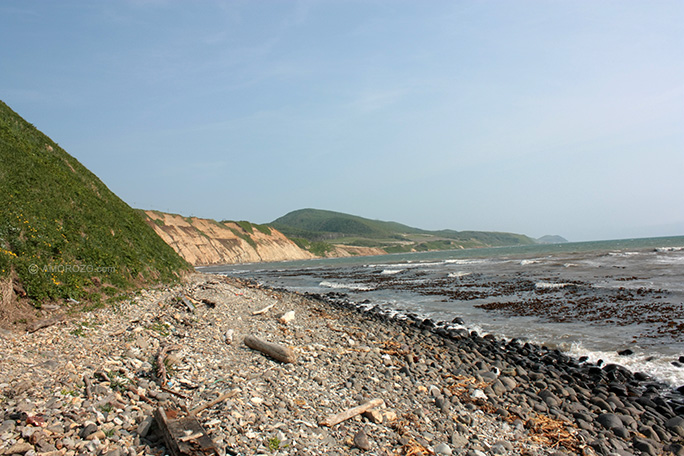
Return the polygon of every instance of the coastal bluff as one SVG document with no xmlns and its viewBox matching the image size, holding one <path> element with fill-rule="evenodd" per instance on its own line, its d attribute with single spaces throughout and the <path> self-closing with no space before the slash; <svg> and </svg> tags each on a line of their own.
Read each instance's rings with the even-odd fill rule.
<svg viewBox="0 0 684 456">
<path fill-rule="evenodd" d="M 298 246 L 279 231 L 263 225 L 255 225 L 248 222 L 218 222 L 214 220 L 170 214 L 149 210 L 144 212 L 148 223 L 163 240 L 188 262 L 194 266 L 258 262 L 269 262 L 310 259 L 315 256 Z"/>
</svg>

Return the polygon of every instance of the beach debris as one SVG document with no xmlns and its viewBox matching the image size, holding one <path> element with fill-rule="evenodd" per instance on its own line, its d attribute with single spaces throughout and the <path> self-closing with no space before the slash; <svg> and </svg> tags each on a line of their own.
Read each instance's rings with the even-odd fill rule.
<svg viewBox="0 0 684 456">
<path fill-rule="evenodd" d="M 273 303 L 259 310 L 255 311 L 252 312 L 253 317 L 254 316 L 266 313 L 267 312 L 276 305 Z"/>
<path fill-rule="evenodd" d="M 427 448 L 413 439 L 410 439 L 402 448 L 403 456 L 423 456 L 435 454 L 433 451 Z"/>
<path fill-rule="evenodd" d="M 224 337 L 225 343 L 229 345 L 233 343 L 234 339 L 234 330 L 232 329 L 227 330 Z"/>
<path fill-rule="evenodd" d="M 285 313 L 279 318 L 279 322 L 283 324 L 287 324 L 294 320 L 295 316 L 295 312 L 293 311 L 289 311 Z"/>
<path fill-rule="evenodd" d="M 384 401 L 380 398 L 376 398 L 356 407 L 352 408 L 340 413 L 328 416 L 319 422 L 319 426 L 324 426 L 331 427 L 344 421 L 354 417 L 374 408 L 384 406 Z"/>
<path fill-rule="evenodd" d="M 297 358 L 295 353 L 291 348 L 262 340 L 252 335 L 247 335 L 244 339 L 244 343 L 250 348 L 259 351 L 276 360 L 285 363 L 295 363 Z"/>
<path fill-rule="evenodd" d="M 160 386 L 166 386 L 167 382 L 167 375 L 168 353 L 172 351 L 179 350 L 182 346 L 174 344 L 172 345 L 166 345 L 160 348 L 157 355 L 156 359 L 157 365 L 157 374 L 160 381 Z"/>
<path fill-rule="evenodd" d="M 530 440 L 549 446 L 556 448 L 560 446 L 578 454 L 581 448 L 580 442 L 576 434 L 576 426 L 551 417 L 541 414 L 537 414 L 524 424 L 530 435 Z"/>
<path fill-rule="evenodd" d="M 173 456 L 195 456 L 220 455 L 219 450 L 193 415 L 178 418 L 178 412 L 173 410 L 166 410 L 159 406 L 154 412 L 154 416 L 161 431 L 167 448 Z"/>
<path fill-rule="evenodd" d="M 180 301 L 186 306 L 189 312 L 194 312 L 196 309 L 196 305 L 199 302 L 195 300 L 186 295 L 181 295 L 183 296 L 179 296 Z"/>
</svg>

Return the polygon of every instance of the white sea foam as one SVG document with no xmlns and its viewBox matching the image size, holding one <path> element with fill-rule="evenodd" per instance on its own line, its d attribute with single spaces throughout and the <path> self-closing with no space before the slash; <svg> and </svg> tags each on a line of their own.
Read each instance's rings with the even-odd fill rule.
<svg viewBox="0 0 684 456">
<path fill-rule="evenodd" d="M 655 251 L 660 253 L 675 252 L 683 251 L 684 247 L 657 247 L 659 248 L 655 248 Z"/>
<path fill-rule="evenodd" d="M 535 288 L 540 289 L 553 289 L 564 288 L 564 287 L 572 285 L 573 284 L 567 283 L 555 283 L 543 282 L 539 282 L 535 284 Z"/>
<path fill-rule="evenodd" d="M 371 291 L 375 288 L 360 284 L 350 283 L 342 283 L 327 281 L 323 281 L 319 283 L 319 286 L 324 288 L 339 289 L 345 289 L 357 291 Z"/>
<path fill-rule="evenodd" d="M 581 343 L 573 343 L 567 353 L 572 356 L 578 358 L 584 356 L 588 357 L 588 361 L 594 363 L 599 360 L 603 360 L 604 364 L 617 364 L 625 367 L 633 372 L 645 372 L 652 376 L 659 381 L 663 382 L 675 388 L 684 385 L 684 368 L 678 367 L 671 364 L 676 359 L 672 356 L 662 355 L 656 355 L 640 352 L 636 347 L 633 355 L 625 356 L 620 356 L 616 352 L 594 351 L 585 349 Z"/>
<path fill-rule="evenodd" d="M 522 266 L 529 265 L 539 263 L 539 260 L 525 259 L 520 261 L 520 265 L 524 265 Z"/>
<path fill-rule="evenodd" d="M 386 275 L 395 275 L 405 270 L 403 269 L 386 269 L 382 271 L 381 274 Z"/>
<path fill-rule="evenodd" d="M 446 260 L 442 263 L 447 264 L 454 264 L 463 265 L 476 264 L 480 264 L 485 262 L 488 260 L 482 259 L 448 259 L 450 260 Z"/>
<path fill-rule="evenodd" d="M 628 251 L 624 252 L 609 252 L 608 255 L 611 256 L 622 257 L 626 257 L 640 255 L 641 253 L 642 252 L 637 252 Z"/>
<path fill-rule="evenodd" d="M 449 273 L 447 276 L 447 277 L 452 278 L 459 278 L 471 275 L 471 272 L 459 271 L 457 272 Z"/>
</svg>

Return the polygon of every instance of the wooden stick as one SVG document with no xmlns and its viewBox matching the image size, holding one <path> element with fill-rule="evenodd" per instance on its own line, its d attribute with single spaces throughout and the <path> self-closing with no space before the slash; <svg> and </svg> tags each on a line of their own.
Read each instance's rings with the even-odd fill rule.
<svg viewBox="0 0 684 456">
<path fill-rule="evenodd" d="M 252 315 L 259 315 L 265 313 L 269 310 L 275 306 L 275 303 L 272 304 L 267 306 L 259 310 L 252 312 Z"/>
<path fill-rule="evenodd" d="M 187 399 L 190 397 L 184 394 L 173 390 L 162 385 L 161 387 L 160 385 L 161 390 L 174 395 L 181 398 L 186 399 Z"/>
<path fill-rule="evenodd" d="M 126 384 L 126 389 L 139 397 L 140 399 L 149 404 L 155 404 L 155 402 L 144 395 L 134 386 L 130 384 Z"/>
<path fill-rule="evenodd" d="M 212 407 L 217 404 L 225 400 L 238 394 L 241 391 L 238 389 L 234 389 L 222 394 L 215 399 L 193 409 L 189 411 L 189 415 L 196 415 L 208 408 Z"/>
<path fill-rule="evenodd" d="M 157 371 L 161 386 L 165 386 L 167 382 L 167 376 L 166 367 L 164 362 L 166 358 L 169 351 L 181 349 L 180 345 L 168 345 L 161 348 L 160 349 L 157 356 Z"/>
<path fill-rule="evenodd" d="M 337 414 L 329 416 L 319 422 L 319 426 L 326 426 L 331 427 L 341 422 L 363 413 L 371 409 L 382 405 L 385 402 L 380 398 L 376 398 L 361 405 Z"/>
<path fill-rule="evenodd" d="M 285 363 L 292 363 L 296 362 L 296 355 L 293 350 L 287 347 L 277 344 L 264 341 L 252 335 L 247 335 L 244 340 L 245 345 L 251 348 L 259 351 L 278 361 Z"/>
</svg>

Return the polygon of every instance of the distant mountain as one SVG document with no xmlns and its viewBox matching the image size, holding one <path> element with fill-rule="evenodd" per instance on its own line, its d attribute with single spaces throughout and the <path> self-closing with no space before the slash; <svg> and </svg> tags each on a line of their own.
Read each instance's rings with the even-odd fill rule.
<svg viewBox="0 0 684 456">
<path fill-rule="evenodd" d="M 569 241 L 562 237 L 558 235 L 545 235 L 535 240 L 539 244 L 558 244 L 565 243 L 569 242 Z"/>
<path fill-rule="evenodd" d="M 96 176 L 54 142 L 0 101 L 0 286 L 3 295 L 0 310 L 0 323 L 8 319 L 8 309 L 17 296 L 26 298 L 37 308 L 49 301 L 70 300 L 71 306 L 78 301 L 95 305 L 102 300 L 114 299 L 121 293 L 142 284 L 176 280 L 191 267 L 149 227 L 140 213 L 131 208 L 106 187 Z"/>
<path fill-rule="evenodd" d="M 534 240 L 524 235 L 501 232 L 461 231 L 447 230 L 431 231 L 407 226 L 396 222 L 373 220 L 349 214 L 317 209 L 303 209 L 288 213 L 269 224 L 309 250 L 314 243 L 319 251 L 322 243 L 330 245 L 349 245 L 379 248 L 388 253 L 436 250 L 446 250 L 468 248 L 535 244 Z"/>
</svg>

